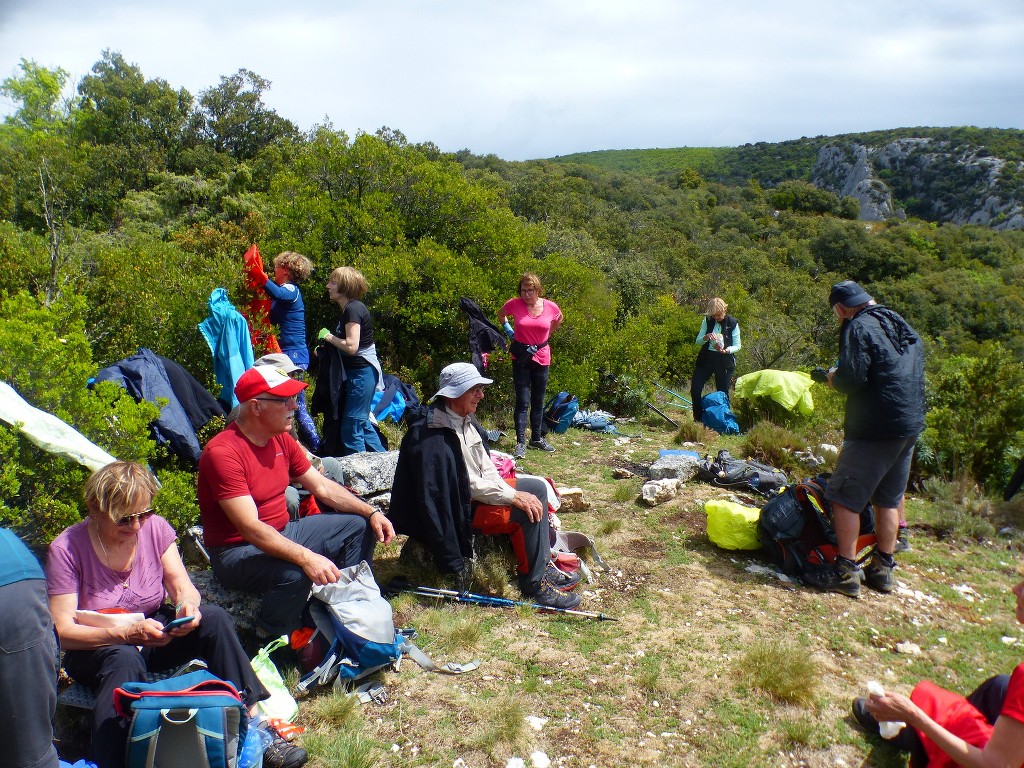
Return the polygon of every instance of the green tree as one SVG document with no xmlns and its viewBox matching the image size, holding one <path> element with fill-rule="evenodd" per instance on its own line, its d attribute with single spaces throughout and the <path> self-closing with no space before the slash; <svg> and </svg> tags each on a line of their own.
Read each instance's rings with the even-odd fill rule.
<svg viewBox="0 0 1024 768">
<path fill-rule="evenodd" d="M 299 131 L 295 124 L 280 116 L 263 102 L 263 93 L 271 87 L 270 81 L 244 68 L 230 76 L 221 77 L 219 85 L 201 92 L 195 122 L 200 138 L 210 143 L 217 153 L 225 153 L 240 161 L 252 159 L 263 149 L 278 141 L 299 138 Z"/>
<path fill-rule="evenodd" d="M 41 66 L 34 61 L 22 58 L 18 66 L 22 73 L 21 77 L 8 77 L 0 85 L 0 94 L 20 105 L 16 111 L 4 120 L 8 125 L 31 131 L 49 131 L 61 129 L 67 116 L 67 109 L 61 102 L 61 94 L 71 74 L 62 68 L 50 69 Z"/>
</svg>

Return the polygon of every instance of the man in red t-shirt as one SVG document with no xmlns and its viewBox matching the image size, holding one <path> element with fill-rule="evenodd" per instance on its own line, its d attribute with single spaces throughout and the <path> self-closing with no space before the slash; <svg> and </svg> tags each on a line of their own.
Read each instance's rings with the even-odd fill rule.
<svg viewBox="0 0 1024 768">
<path fill-rule="evenodd" d="M 239 379 L 233 390 L 240 404 L 238 418 L 206 445 L 199 462 L 198 497 L 206 543 L 216 578 L 228 588 L 263 594 L 263 607 L 257 624 L 269 635 L 285 634 L 299 627 L 311 584 L 336 583 L 341 569 L 370 559 L 376 542 L 389 543 L 395 536 L 390 520 L 347 490 L 315 470 L 298 444 L 289 434 L 297 407 L 296 397 L 307 385 L 272 366 L 250 367 Z M 284 490 L 294 480 L 338 514 L 328 513 L 290 521 Z"/>
</svg>

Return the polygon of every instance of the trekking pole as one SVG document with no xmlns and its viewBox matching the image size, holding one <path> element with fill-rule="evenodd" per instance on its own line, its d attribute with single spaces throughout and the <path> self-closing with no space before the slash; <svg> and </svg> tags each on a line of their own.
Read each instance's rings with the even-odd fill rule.
<svg viewBox="0 0 1024 768">
<path fill-rule="evenodd" d="M 656 413 L 674 427 L 677 429 L 680 425 L 655 406 L 649 402 L 645 401 L 645 405 Z M 623 383 L 614 374 L 608 373 L 608 376 L 611 381 L 629 393 L 633 394 L 633 391 Z"/>
<path fill-rule="evenodd" d="M 511 600 L 513 599 L 450 590 L 433 588 L 422 586 L 417 587 L 392 585 L 400 591 L 426 597 L 451 600 L 457 602 L 490 607 L 509 607 L 524 606 L 539 610 L 556 612 L 604 621 L 618 621 L 618 618 L 609 616 L 603 613 L 583 611 L 546 606 L 537 603 Z"/>
<path fill-rule="evenodd" d="M 692 408 L 692 402 L 688 399 L 668 388 L 661 385 L 657 382 L 653 382 L 655 386 L 672 395 L 681 401 L 685 405 L 677 407 L 683 407 Z M 677 404 L 673 403 L 671 404 L 675 405 Z"/>
</svg>

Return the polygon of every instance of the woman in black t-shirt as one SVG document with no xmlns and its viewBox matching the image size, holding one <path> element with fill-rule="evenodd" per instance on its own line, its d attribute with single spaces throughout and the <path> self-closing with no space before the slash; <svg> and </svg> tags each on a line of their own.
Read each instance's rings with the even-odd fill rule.
<svg viewBox="0 0 1024 768">
<path fill-rule="evenodd" d="M 322 328 L 317 338 L 340 351 L 344 372 L 344 403 L 340 416 L 340 433 L 341 455 L 371 451 L 385 451 L 384 447 L 369 418 L 373 395 L 383 378 L 374 343 L 373 324 L 369 311 L 361 299 L 369 288 L 363 275 L 352 267 L 339 267 L 332 272 L 327 285 L 328 296 L 341 307 L 341 316 L 334 333 Z"/>
</svg>

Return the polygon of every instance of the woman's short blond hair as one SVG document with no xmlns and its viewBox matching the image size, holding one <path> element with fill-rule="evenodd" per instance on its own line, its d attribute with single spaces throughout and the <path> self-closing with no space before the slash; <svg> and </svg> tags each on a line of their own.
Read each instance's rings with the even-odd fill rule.
<svg viewBox="0 0 1024 768">
<path fill-rule="evenodd" d="M 116 522 L 127 514 L 143 499 L 151 500 L 157 493 L 158 487 L 156 480 L 148 468 L 137 462 L 115 461 L 94 472 L 86 481 L 83 491 L 83 496 L 90 515 L 104 514 Z"/>
<path fill-rule="evenodd" d="M 538 275 L 534 273 L 527 272 L 520 277 L 517 288 L 517 293 L 521 293 L 522 288 L 525 282 L 527 287 L 536 289 L 537 295 L 542 297 L 544 295 L 542 283 Z"/>
<path fill-rule="evenodd" d="M 286 251 L 277 255 L 274 259 L 273 263 L 275 267 L 282 267 L 288 270 L 291 277 L 296 283 L 300 283 L 307 279 L 314 269 L 312 261 L 304 255 L 293 251 Z"/>
<path fill-rule="evenodd" d="M 719 297 L 714 297 L 708 302 L 706 314 L 713 317 L 720 313 L 725 314 L 728 306 L 724 300 Z"/>
<path fill-rule="evenodd" d="M 334 269 L 329 278 L 329 282 L 333 282 L 340 293 L 350 300 L 359 300 L 367 293 L 369 287 L 367 281 L 360 271 L 352 267 L 344 266 Z"/>
</svg>

